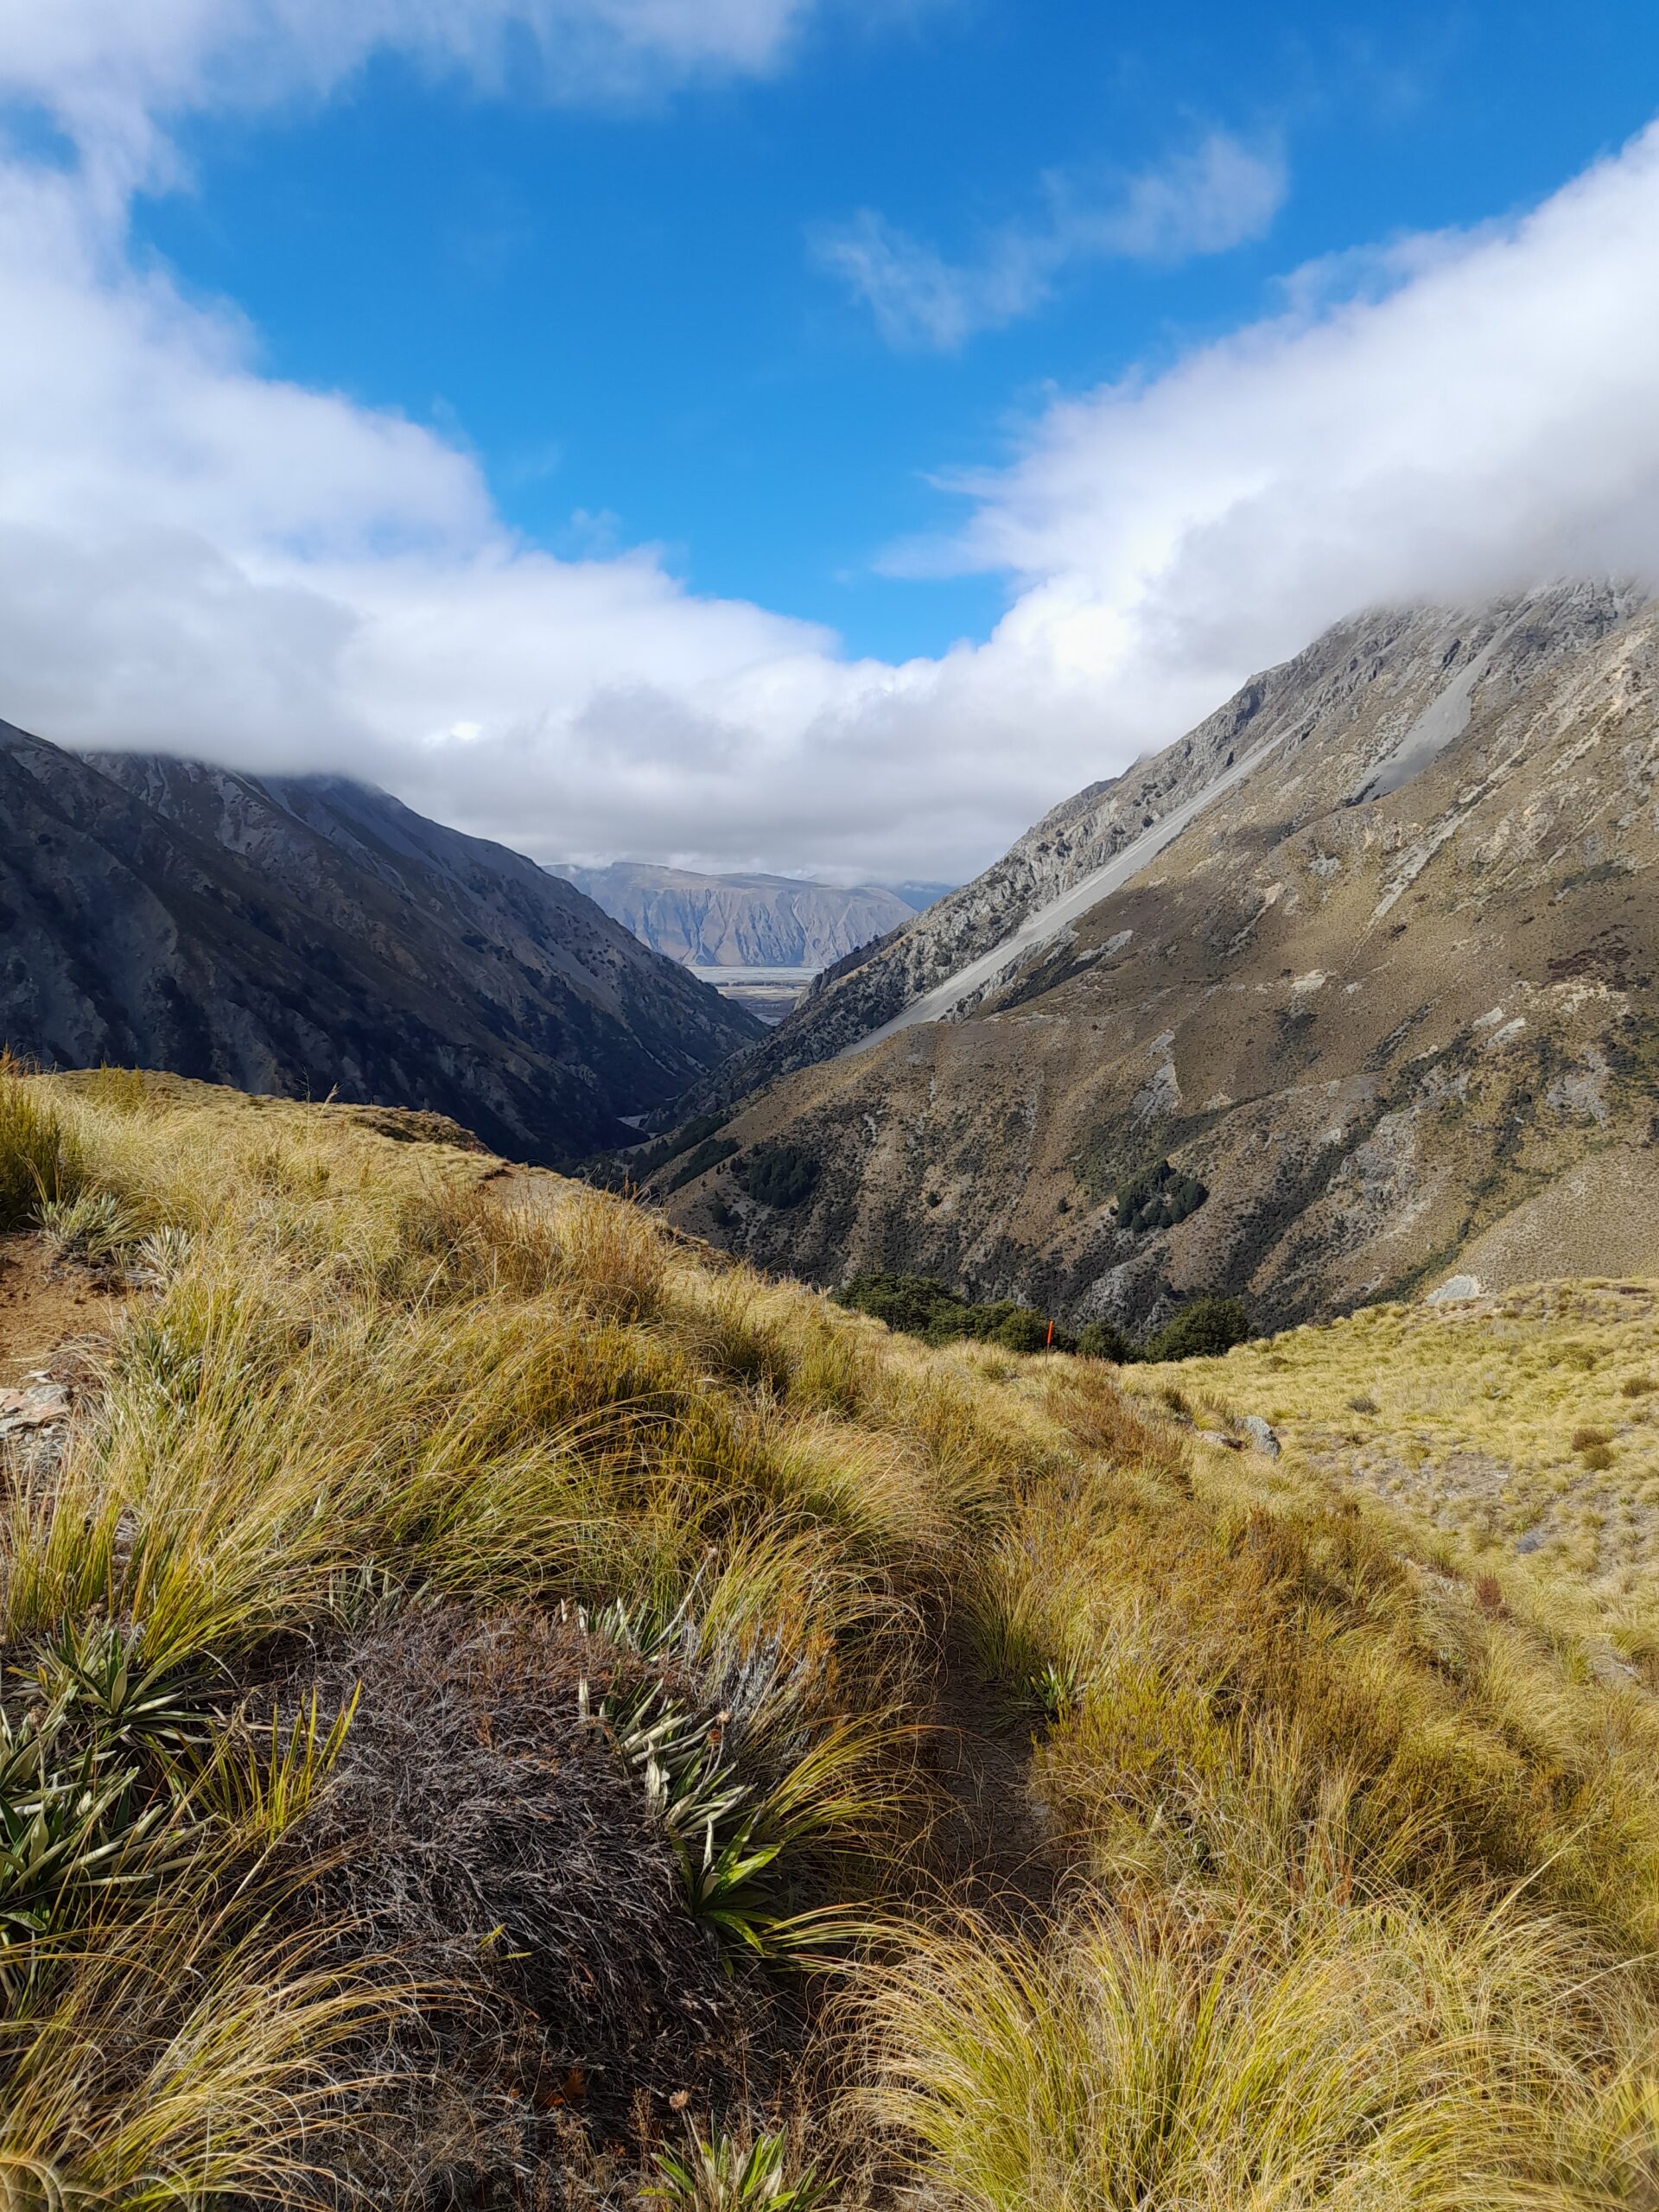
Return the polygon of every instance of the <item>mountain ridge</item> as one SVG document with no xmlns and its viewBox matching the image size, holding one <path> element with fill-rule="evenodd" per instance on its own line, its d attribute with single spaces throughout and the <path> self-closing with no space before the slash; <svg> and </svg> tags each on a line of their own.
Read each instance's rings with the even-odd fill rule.
<svg viewBox="0 0 1659 2212">
<path fill-rule="evenodd" d="M 820 1164 L 813 1198 L 782 1213 L 744 1195 L 741 1157 L 689 1180 L 667 1200 L 673 1216 L 760 1262 L 830 1281 L 861 1268 L 912 1268 L 1062 1313 L 1147 1327 L 1201 1290 L 1243 1294 L 1262 1325 L 1281 1325 L 1427 1283 L 1469 1249 L 1502 1254 L 1501 1223 L 1605 1153 L 1605 1213 L 1624 1266 L 1659 1262 L 1659 1236 L 1619 1228 L 1633 1191 L 1647 1189 L 1659 938 L 1638 879 L 1659 857 L 1654 807 L 1659 615 L 1637 587 L 1575 582 L 1510 595 L 1479 607 L 1382 609 L 1351 619 L 1258 678 L 1166 752 L 1055 808 L 983 876 L 830 979 L 770 1038 L 705 1082 L 690 1102 L 723 1115 L 728 1150 L 787 1145 Z M 1200 796 L 1246 747 L 1262 766 L 1208 804 L 1145 866 L 932 1020 L 868 1039 L 999 945 L 1173 808 Z M 1187 1220 L 1141 1238 L 1117 1228 L 1112 1192 L 1166 1156 L 1212 1193 Z"/>
<path fill-rule="evenodd" d="M 701 1085 L 694 1103 L 702 1111 L 730 1103 L 779 1076 L 816 1064 L 855 1044 L 1016 931 L 1038 904 L 1061 894 L 1225 772 L 1247 738 L 1253 750 L 1272 735 L 1284 737 L 1378 660 L 1402 627 L 1426 610 L 1397 607 L 1374 610 L 1339 621 L 1291 659 L 1253 675 L 1215 711 L 1169 746 L 1136 760 L 1117 777 L 1093 781 L 1051 809 L 988 868 L 889 937 L 821 978 L 796 1012 L 751 1052 Z M 1637 585 L 1572 584 L 1557 588 L 1592 632 L 1646 599 Z M 1492 606 L 1511 610 L 1537 596 L 1522 592 Z M 1487 610 L 1493 628 L 1507 618 Z"/>
<path fill-rule="evenodd" d="M 846 888 L 814 880 L 761 873 L 711 874 L 642 862 L 618 861 L 596 869 L 550 862 L 549 871 L 575 885 L 652 949 L 688 964 L 708 967 L 822 969 L 909 921 L 918 909 L 893 887 L 868 884 Z M 938 888 L 912 885 L 911 891 Z"/>
<path fill-rule="evenodd" d="M 0 1030 L 15 1051 L 53 1065 L 145 1064 L 253 1090 L 343 1098 L 441 1111 L 510 1153 L 553 1161 L 627 1141 L 622 1114 L 659 1107 L 757 1032 L 759 1025 L 632 939 L 572 887 L 556 883 L 525 857 L 426 821 L 389 796 L 339 777 L 261 779 L 156 754 L 78 755 L 0 723 L 0 898 L 6 944 L 0 967 Z"/>
</svg>

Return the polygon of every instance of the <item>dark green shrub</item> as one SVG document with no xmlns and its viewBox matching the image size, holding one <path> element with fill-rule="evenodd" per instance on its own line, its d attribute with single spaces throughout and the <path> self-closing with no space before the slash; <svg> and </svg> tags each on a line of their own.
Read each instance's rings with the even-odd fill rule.
<svg viewBox="0 0 1659 2212">
<path fill-rule="evenodd" d="M 632 1192 L 671 1162 L 709 1145 L 728 1117 L 720 1114 L 706 1114 L 693 1118 L 671 1135 L 658 1138 L 642 1147 L 631 1147 L 620 1154 L 602 1154 L 581 1164 L 578 1171 L 591 1185 L 615 1192 Z M 700 1166 L 693 1167 L 689 1161 L 664 1185 L 664 1195 L 739 1148 L 734 1140 L 722 1151 L 714 1148 Z"/>
<path fill-rule="evenodd" d="M 792 1144 L 779 1144 L 755 1148 L 733 1171 L 741 1188 L 756 1202 L 778 1209 L 788 1209 L 803 1204 L 811 1194 L 819 1179 L 819 1164 L 814 1156 Z"/>
<path fill-rule="evenodd" d="M 1045 1348 L 1048 1324 L 1045 1318 L 1031 1309 L 1018 1309 L 1000 1322 L 991 1332 L 988 1340 L 1011 1351 L 1021 1353 L 1034 1353 Z"/>
<path fill-rule="evenodd" d="M 703 1143 L 718 1133 L 728 1117 L 725 1115 L 712 1113 L 694 1117 L 660 1142 L 660 1158 L 664 1162 Z"/>
<path fill-rule="evenodd" d="M 977 1305 L 959 1297 L 933 1278 L 880 1272 L 855 1277 L 836 1295 L 840 1304 L 877 1318 L 893 1329 L 912 1334 L 936 1346 L 965 1338 L 992 1343 L 1017 1353 L 1074 1350 L 1077 1339 L 1056 1324 L 1049 1346 L 1050 1318 L 1010 1300 Z"/>
<path fill-rule="evenodd" d="M 1243 1302 L 1235 1298 L 1209 1296 L 1195 1300 L 1174 1316 L 1146 1345 L 1144 1356 L 1150 1361 L 1168 1361 L 1219 1355 L 1249 1338 L 1251 1330 Z"/>
<path fill-rule="evenodd" d="M 736 1141 L 717 1137 L 709 1139 L 699 1144 L 686 1155 L 675 1170 L 664 1187 L 664 1194 L 671 1193 L 736 1154 L 739 1148 Z"/>
<path fill-rule="evenodd" d="M 1076 1349 L 1077 1338 L 1034 1309 L 1016 1307 L 987 1332 L 974 1332 L 986 1334 L 986 1339 L 1012 1351 L 1028 1354 L 1049 1350 L 1069 1351 Z"/>
<path fill-rule="evenodd" d="M 965 1333 L 963 1325 L 970 1309 L 936 1279 L 905 1274 L 874 1272 L 854 1277 L 836 1294 L 837 1302 L 848 1308 L 871 1315 L 893 1329 L 934 1341 L 946 1340 L 934 1332 L 944 1328 L 951 1337 Z"/>
<path fill-rule="evenodd" d="M 1209 1196 L 1207 1187 L 1195 1177 L 1173 1168 L 1167 1158 L 1120 1185 L 1115 1195 L 1117 1224 L 1136 1235 L 1170 1227 L 1196 1211 Z"/>
<path fill-rule="evenodd" d="M 1019 1321 L 1029 1310 L 1011 1300 L 1001 1300 L 981 1305 L 968 1304 L 964 1308 L 966 1321 L 962 1333 L 982 1341 L 996 1340 L 1005 1326 L 1012 1326 L 1015 1336 L 1019 1333 Z"/>
<path fill-rule="evenodd" d="M 1141 1357 L 1140 1351 L 1116 1325 L 1107 1319 L 1098 1319 L 1086 1324 L 1077 1335 L 1076 1349 L 1079 1356 L 1122 1364 L 1137 1360 Z"/>
</svg>

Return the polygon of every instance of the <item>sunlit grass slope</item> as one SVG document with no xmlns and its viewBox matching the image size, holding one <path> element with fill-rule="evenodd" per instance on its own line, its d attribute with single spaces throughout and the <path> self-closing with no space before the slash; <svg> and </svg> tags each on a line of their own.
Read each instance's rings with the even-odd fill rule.
<svg viewBox="0 0 1659 2212">
<path fill-rule="evenodd" d="M 1317 1473 L 1196 1441 L 1148 1371 L 964 1347 L 932 1351 L 677 1239 L 635 1206 L 344 1109 L 288 1107 L 125 1074 L 25 1080 L 0 1071 L 0 1225 L 125 1281 L 130 1294 L 60 1454 L 8 1448 L 0 1551 L 0 2184 L 15 2204 L 899 2206 L 968 2212 L 1654 2205 L 1659 2199 L 1659 1714 L 1641 1681 L 1597 1669 L 1595 1641 L 1517 1582 L 1495 1592 L 1438 1539 Z M 936 1729 L 944 1710 L 1030 1749 L 1014 1780 L 963 1814 Z M 1013 1834 L 1040 1836 L 1044 1881 L 952 1888 L 964 1858 L 1003 1868 Z M 1242 1412 L 1269 1354 L 1251 1351 L 1179 1381 Z"/>
<path fill-rule="evenodd" d="M 1460 1554 L 1511 1587 L 1530 1587 L 1542 1603 L 1602 1620 L 1616 1649 L 1651 1674 L 1659 1648 L 1659 1286 L 1648 1281 L 1548 1283 L 1441 1306 L 1380 1305 L 1331 1325 L 1300 1328 L 1211 1360 L 1138 1373 L 1136 1384 L 1154 1393 L 1173 1387 L 1217 1410 L 1263 1414 L 1287 1446 L 1286 1471 L 1356 1485 L 1456 1540 Z"/>
</svg>

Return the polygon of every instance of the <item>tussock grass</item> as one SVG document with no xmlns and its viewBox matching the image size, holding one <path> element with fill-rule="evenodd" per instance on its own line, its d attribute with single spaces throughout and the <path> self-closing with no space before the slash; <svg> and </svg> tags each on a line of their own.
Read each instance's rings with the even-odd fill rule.
<svg viewBox="0 0 1659 2212">
<path fill-rule="evenodd" d="M 8 1057 L 0 1051 L 0 1231 L 19 1229 L 33 1219 L 40 1205 L 73 1200 L 81 1187 L 85 1171 L 74 1138 L 37 1084 L 25 1081 Z"/>
<path fill-rule="evenodd" d="M 1451 1348 L 1478 1344 L 1478 1402 L 1511 1357 L 1554 1379 L 1547 1422 L 1580 1478 L 1592 1428 L 1631 1468 L 1659 1342 L 1597 1333 L 1605 1287 L 1425 1332 L 1400 1315 L 1185 1363 L 1175 1376 L 969 1344 L 932 1350 L 677 1240 L 636 1205 L 439 1145 L 392 1142 L 356 1117 L 109 1071 L 76 1079 L 0 1078 L 0 1127 L 69 1268 L 109 1224 L 134 1294 L 60 1454 L 14 1458 L 0 1499 L 0 1712 L 14 1743 L 53 1712 L 53 1801 L 99 1808 L 46 1923 L 22 1927 L 0 2006 L 0 2171 L 18 2202 L 555 2202 L 604 2166 L 607 2202 L 783 2200 L 788 2188 L 951 2212 L 1117 2212 L 1117 2208 L 1641 2206 L 1659 2189 L 1659 1718 L 1643 1679 L 1573 1626 L 1532 1567 L 1356 1497 L 1319 1464 L 1319 1422 L 1401 1446 L 1401 1397 L 1433 1372 L 1441 1440 L 1470 1431 Z M 939 1886 L 931 1831 L 944 1818 L 980 1821 L 979 1849 L 1036 1821 L 1059 1889 L 976 1918 Z M 933 1776 L 935 1713 L 980 1706 L 1013 1771 L 964 1813 Z M 1258 1410 L 1287 1429 L 1280 1464 L 1196 1439 Z M 47 1767 L 29 1750 L 0 1789 L 6 1835 L 27 1830 Z M 836 1967 L 834 2002 L 802 2002 L 798 1966 Z M 1281 1403 L 1309 1375 L 1304 1427 Z"/>
<path fill-rule="evenodd" d="M 715 1929 L 787 1959 L 855 1934 L 929 1818 L 916 1760 L 923 1664 L 915 1610 L 944 1573 L 955 1477 L 927 1440 L 929 1377 L 898 1386 L 805 1295 L 702 1270 L 637 1209 L 543 1179 L 498 1197 L 486 1161 L 389 1145 L 349 1126 L 188 1092 L 164 1107 L 102 1084 L 20 1086 L 35 1117 L 90 1163 L 79 1211 L 51 1217 L 64 1261 L 93 1257 L 80 1221 L 143 1223 L 168 1250 L 110 1349 L 99 1391 L 60 1458 L 8 1484 L 0 1543 L 0 1620 L 14 1652 L 42 1647 L 77 1621 L 131 1623 L 149 1668 L 191 1670 L 219 1686 L 213 1737 L 188 1787 L 194 1821 L 244 1852 L 300 1849 L 332 1832 L 392 1703 L 420 1702 L 377 1656 L 424 1618 L 511 1618 L 516 1607 L 641 1607 L 676 1629 L 668 1665 L 677 1707 L 717 1740 L 730 1834 L 686 1837 L 685 1942 L 696 1952 Z M 568 1923 L 523 1918 L 507 1882 L 499 1936 L 480 1925 L 469 1940 L 550 1955 L 549 1980 L 530 1980 L 531 2025 L 489 2047 L 516 2080 L 550 2014 Z M 337 1880 L 320 1859 L 316 1877 L 353 1924 L 377 1930 L 464 2005 L 478 1997 L 467 1961 Z M 328 1649 L 366 1634 L 356 1673 L 382 1700 L 371 1716 L 347 1675 L 288 1669 L 280 1696 L 246 1713 L 239 1700 L 283 1649 Z M 299 2176 L 229 2125 L 215 2156 L 248 2196 L 303 2194 Z M 481 2171 L 508 2154 L 515 2089 L 463 2071 L 467 2101 L 495 2116 L 468 2137 Z M 320 2113 L 362 2102 L 319 2018 L 311 2059 Z M 575 1743 L 588 1661 L 539 1693 L 563 1708 L 550 1743 Z M 632 1850 L 651 1830 L 650 1794 L 615 1752 L 595 1748 L 631 1805 Z M 165 1903 L 132 1896 L 130 1916 L 98 1946 L 162 1940 Z M 461 1863 L 480 1847 L 462 1815 L 432 1800 L 432 1842 Z M 403 1770 L 459 1753 L 436 1723 L 411 1740 Z M 522 1691 L 503 1673 L 477 1725 L 488 1735 Z M 302 2010 L 315 1993 L 279 1931 L 272 1939 Z M 537 1765 L 511 1786 L 529 1821 L 546 1778 Z M 882 1395 L 904 1425 L 834 1414 Z M 65 2106 L 119 2130 L 84 2080 Z M 300 2143 L 311 2090 L 297 2076 L 288 2104 Z M 466 1786 L 504 1798 L 487 1752 Z M 505 1986 L 488 1999 L 510 2020 L 525 1999 Z M 663 1993 L 690 1986 L 662 1955 Z"/>
<path fill-rule="evenodd" d="M 1452 1619 L 1424 1606 L 1418 1581 L 1376 1526 L 1345 1510 L 1234 1513 L 1227 1502 L 1160 1497 L 1158 1487 L 1103 1474 L 1071 1495 L 1039 1491 L 979 1556 L 965 1592 L 974 1635 L 989 1671 L 1053 1719 L 1036 1757 L 1033 1783 L 1067 1848 L 1100 1879 L 1173 1897 L 1271 1866 L 1288 1888 L 1306 1885 L 1316 1859 L 1360 1895 L 1378 1881 L 1409 1880 L 1427 1896 L 1523 1878 L 1646 1949 L 1659 1931 L 1659 1793 L 1651 1779 L 1658 1722 L 1647 1700 L 1586 1688 L 1541 1661 L 1535 1640 L 1485 1613 L 1471 1592 Z"/>
<path fill-rule="evenodd" d="M 1179 1488 L 1190 1493 L 1192 1484 L 1192 1453 L 1183 1432 L 1166 1417 L 1170 1408 L 1125 1393 L 1092 1362 L 1065 1363 L 1050 1383 L 1049 1403 L 1055 1416 L 1084 1451 L 1108 1459 L 1116 1466 L 1140 1468 L 1165 1475 Z"/>
<path fill-rule="evenodd" d="M 199 1863 L 136 1913 L 112 1906 L 90 1916 L 44 1960 L 34 1996 L 0 2023 L 0 2181 L 10 2202 L 22 2204 L 167 2202 L 232 2196 L 254 2202 L 313 2202 L 325 2193 L 327 2166 L 349 2159 L 354 2104 L 373 2082 L 363 2070 L 372 2037 L 416 2002 L 420 1993 L 364 1957 L 344 1968 L 332 1955 L 336 1931 L 323 1926 L 296 1933 L 279 1924 L 283 1884 L 270 1870 Z"/>
<path fill-rule="evenodd" d="M 1628 2156 L 1627 2083 L 1611 2054 L 1653 2021 L 1565 1932 L 1495 1910 L 1451 1919 L 1427 1917 L 1399 1898 L 1305 1917 L 1287 1931 L 1243 1916 L 1214 1935 L 1173 1940 L 1156 1925 L 1086 1907 L 1034 1949 L 980 1923 L 924 1936 L 897 1965 L 875 1976 L 863 2007 L 879 2056 L 866 2106 L 896 2133 L 928 2202 L 959 2212 L 1099 2212 L 1103 2207 L 1174 2205 L 1229 2212 L 1313 2205 L 1407 2205 L 1420 2212 L 1607 2203 L 1602 2183 Z"/>
<path fill-rule="evenodd" d="M 1543 1284 L 1461 1305 L 1370 1306 L 1324 1327 L 1304 1327 L 1177 1369 L 1135 1370 L 1135 1389 L 1150 1393 L 1175 1379 L 1216 1416 L 1257 1414 L 1275 1426 L 1286 1447 L 1285 1475 L 1353 1483 L 1452 1548 L 1459 1562 L 1531 1590 L 1528 1610 L 1550 1616 L 1559 1627 L 1605 1639 L 1659 1681 L 1659 1425 L 1652 1381 L 1659 1364 L 1659 1294 L 1651 1282 Z"/>
</svg>

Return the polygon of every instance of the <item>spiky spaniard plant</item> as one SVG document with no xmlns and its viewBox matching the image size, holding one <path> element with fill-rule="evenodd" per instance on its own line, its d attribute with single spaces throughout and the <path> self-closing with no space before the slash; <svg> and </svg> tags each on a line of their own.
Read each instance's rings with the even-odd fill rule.
<svg viewBox="0 0 1659 2212">
<path fill-rule="evenodd" d="M 197 1816 L 188 1802 L 191 1771 L 209 1742 L 201 1686 L 172 1670 L 143 1663 L 138 1632 L 94 1620 L 61 1624 L 44 1641 L 23 1680 L 33 1694 L 27 1712 L 15 1719 L 0 1702 L 0 1989 L 15 1997 L 36 1974 L 41 1943 L 62 1934 L 111 1890 L 156 1882 L 186 1857 Z"/>
<path fill-rule="evenodd" d="M 35 1219 L 53 1256 L 97 1267 L 119 1260 L 138 1245 L 144 1235 L 144 1223 L 117 1194 L 107 1191 L 82 1190 L 69 1197 L 43 1196 L 35 1209 Z"/>
<path fill-rule="evenodd" d="M 825 2202 L 827 2190 L 810 2169 L 790 2178 L 790 2142 L 786 2133 L 759 2133 L 747 2143 L 721 2132 L 708 2140 L 694 2129 L 684 2152 L 658 2152 L 656 2161 L 660 2179 L 648 2194 L 680 2212 L 809 2212 Z"/>
</svg>

